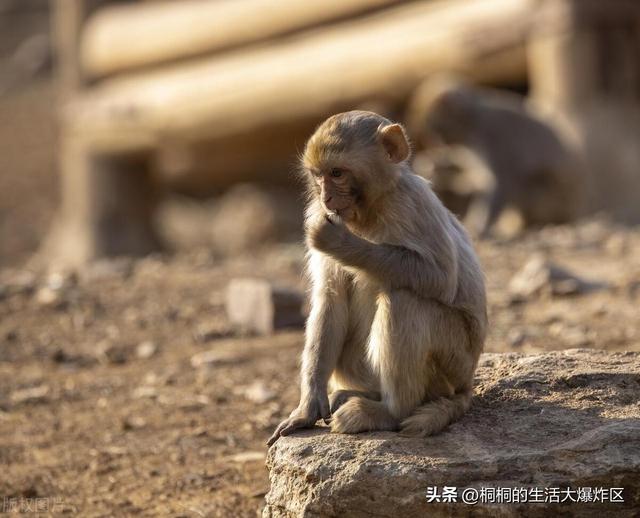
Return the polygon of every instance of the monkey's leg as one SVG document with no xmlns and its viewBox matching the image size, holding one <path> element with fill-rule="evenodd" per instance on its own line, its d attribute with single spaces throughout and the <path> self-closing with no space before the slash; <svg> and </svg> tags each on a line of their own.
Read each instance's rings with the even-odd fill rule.
<svg viewBox="0 0 640 518">
<path fill-rule="evenodd" d="M 370 285 L 363 279 L 359 279 L 349 297 L 349 309 L 350 321 L 348 337 L 344 345 L 331 380 L 330 406 L 332 414 L 349 399 L 356 396 L 380 401 L 380 394 L 379 379 L 372 369 L 367 357 L 367 344 L 371 328 L 376 312 L 376 306 L 375 302 L 379 287 Z"/>
<path fill-rule="evenodd" d="M 422 404 L 400 423 L 401 434 L 405 436 L 418 436 L 423 437 L 435 434 L 447 427 L 450 423 L 460 418 L 469 407 L 473 391 L 473 376 L 483 344 L 483 338 L 474 334 L 461 312 L 445 305 L 430 301 L 425 303 L 428 307 L 430 344 L 425 383 L 425 395 Z"/>
<path fill-rule="evenodd" d="M 280 436 L 288 435 L 297 429 L 312 426 L 321 418 L 328 420 L 330 416 L 330 408 L 328 396 L 328 383 L 343 351 L 349 325 L 348 288 L 349 279 L 341 269 L 337 268 L 333 260 L 316 253 L 311 255 L 310 262 L 313 284 L 311 310 L 306 327 L 305 345 L 302 358 L 301 375 L 301 394 L 299 406 L 277 427 L 267 444 L 272 445 Z"/>
<path fill-rule="evenodd" d="M 381 401 L 375 401 L 358 397 L 350 399 L 333 415 L 332 430 L 336 432 L 349 433 L 377 430 L 394 430 L 398 428 L 400 421 L 408 416 L 424 399 L 427 389 L 428 361 L 430 338 L 430 324 L 425 301 L 417 297 L 407 290 L 394 290 L 378 297 L 378 305 L 371 331 L 368 347 L 368 357 L 374 371 L 378 373 L 381 387 Z"/>
</svg>

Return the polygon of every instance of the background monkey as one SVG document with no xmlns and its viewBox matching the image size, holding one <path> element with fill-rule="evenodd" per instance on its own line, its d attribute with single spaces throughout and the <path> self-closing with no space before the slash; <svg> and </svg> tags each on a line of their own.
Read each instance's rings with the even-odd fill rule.
<svg viewBox="0 0 640 518">
<path fill-rule="evenodd" d="M 478 193 L 471 202 L 465 222 L 468 229 L 476 235 L 487 232 L 505 207 L 510 206 L 518 210 L 525 224 L 530 225 L 568 222 L 581 215 L 586 197 L 586 176 L 578 155 L 560 137 L 557 131 L 539 117 L 520 95 L 508 92 L 472 86 L 448 77 L 437 77 L 425 82 L 415 95 L 408 110 L 409 127 L 429 149 L 436 139 L 449 146 L 464 146 L 476 153 L 496 179 L 488 190 Z"/>
<path fill-rule="evenodd" d="M 309 196 L 305 218 L 306 237 L 309 249 L 308 268 L 312 281 L 312 309 L 308 320 L 302 364 L 300 404 L 269 438 L 269 444 L 298 428 L 312 426 L 320 417 L 329 421 L 333 432 L 353 433 L 375 430 L 400 430 L 407 435 L 424 436 L 438 432 L 465 412 L 471 400 L 473 376 L 487 331 L 486 298 L 482 272 L 464 229 L 432 192 L 427 181 L 413 173 L 407 162 L 411 151 L 403 128 L 376 114 L 363 111 L 354 111 L 332 116 L 317 128 L 305 147 L 302 164 Z M 333 392 L 328 396 L 329 382 Z"/>
</svg>

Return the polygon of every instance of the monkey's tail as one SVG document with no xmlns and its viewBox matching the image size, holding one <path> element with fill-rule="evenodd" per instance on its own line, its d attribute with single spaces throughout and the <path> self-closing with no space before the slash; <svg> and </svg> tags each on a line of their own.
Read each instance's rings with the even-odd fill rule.
<svg viewBox="0 0 640 518">
<path fill-rule="evenodd" d="M 467 391 L 455 394 L 451 397 L 443 397 L 428 403 L 416 409 L 412 415 L 402 421 L 400 434 L 404 436 L 417 437 L 424 437 L 437 434 L 453 422 L 459 419 L 468 409 L 470 405 L 472 397 L 472 390 Z"/>
</svg>

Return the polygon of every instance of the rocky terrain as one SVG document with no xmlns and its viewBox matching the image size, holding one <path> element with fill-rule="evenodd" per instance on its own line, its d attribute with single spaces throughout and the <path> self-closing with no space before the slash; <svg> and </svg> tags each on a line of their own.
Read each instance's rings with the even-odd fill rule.
<svg viewBox="0 0 640 518">
<path fill-rule="evenodd" d="M 0 495 L 25 504 L 37 498 L 83 516 L 156 515 L 166 513 L 178 516 L 256 516 L 269 489 L 265 441 L 276 424 L 292 410 L 298 398 L 298 357 L 303 341 L 302 329 L 279 331 L 270 337 L 240 336 L 228 322 L 224 309 L 225 291 L 232 277 L 261 277 L 285 287 L 303 290 L 302 247 L 293 243 L 224 258 L 207 248 L 137 259 L 101 261 L 78 275 L 32 271 L 18 265 L 0 271 L 0 472 Z M 572 226 L 542 229 L 509 241 L 488 240 L 478 244 L 489 290 L 491 329 L 486 351 L 534 353 L 580 347 L 611 352 L 640 351 L 640 262 L 640 235 L 637 229 L 620 227 L 600 217 Z M 500 435 L 494 430 L 485 447 L 493 448 L 513 436 L 514 482 L 526 482 L 527 462 L 540 462 L 543 474 L 552 463 L 548 449 L 556 446 L 566 469 L 588 480 L 587 464 L 600 469 L 594 484 L 607 474 L 621 474 L 608 485 L 629 483 L 619 468 L 623 460 L 637 476 L 637 462 L 629 434 L 638 418 L 638 366 L 636 355 L 595 356 L 579 353 L 550 355 L 551 363 L 510 355 L 504 359 L 488 356 L 479 375 L 477 404 L 472 414 L 436 441 L 443 446 L 453 432 L 477 435 L 497 422 L 502 407 L 509 411 L 500 419 L 516 419 L 517 427 Z M 408 443 L 392 441 L 392 436 L 347 438 L 322 435 L 315 438 L 320 446 L 386 443 L 402 450 Z M 437 480 L 478 485 L 482 474 L 493 469 L 490 457 L 466 478 Z M 270 462 L 297 446 L 310 439 L 295 439 L 278 446 Z M 452 466 L 469 459 L 439 457 L 423 461 Z M 573 441 L 584 446 L 586 458 L 565 451 Z M 428 441 L 414 451 L 415 455 L 433 451 Z M 476 437 L 474 455 L 482 458 L 481 442 Z M 535 483 L 563 482 L 540 476 Z M 414 488 L 425 491 L 426 478 Z M 547 440 L 536 432 L 548 430 Z M 527 460 L 527 451 L 539 461 Z"/>
<path fill-rule="evenodd" d="M 512 353 L 483 355 L 477 374 L 475 403 L 467 415 L 444 432 L 427 440 L 402 438 L 389 432 L 353 436 L 333 436 L 320 429 L 279 440 L 271 450 L 268 460 L 272 483 L 263 517 L 324 516 L 349 517 L 495 516 L 498 511 L 500 516 L 599 516 L 603 513 L 635 517 L 640 503 L 640 353 L 609 353 L 584 349 L 525 356 Z"/>
</svg>

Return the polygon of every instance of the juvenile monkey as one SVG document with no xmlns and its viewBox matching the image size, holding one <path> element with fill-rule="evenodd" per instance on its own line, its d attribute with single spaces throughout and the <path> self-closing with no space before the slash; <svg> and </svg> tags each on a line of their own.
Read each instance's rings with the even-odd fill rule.
<svg viewBox="0 0 640 518">
<path fill-rule="evenodd" d="M 301 168 L 308 184 L 308 201 L 305 218 L 309 273 L 312 281 L 312 306 L 307 325 L 301 372 L 301 398 L 298 407 L 277 428 L 267 444 L 299 428 L 312 426 L 323 417 L 333 432 L 350 433 L 378 430 L 399 430 L 409 436 L 425 436 L 436 433 L 465 412 L 471 401 L 473 376 L 486 334 L 487 320 L 484 280 L 476 255 L 462 226 L 435 196 L 426 180 L 414 174 L 407 162 L 411 151 L 403 128 L 372 112 L 355 111 L 334 115 L 321 124 L 305 146 Z"/>
<path fill-rule="evenodd" d="M 561 139 L 557 131 L 536 115 L 523 98 L 513 93 L 468 85 L 454 78 L 437 77 L 425 82 L 415 95 L 409 110 L 410 128 L 423 139 L 426 146 L 430 148 L 435 139 L 449 146 L 463 146 L 473 151 L 485 163 L 495 180 L 490 189 L 476 194 L 464 222 L 473 233 L 486 233 L 507 206 L 517 209 L 526 225 L 568 222 L 581 215 L 586 191 L 586 179 L 579 156 Z"/>
</svg>

